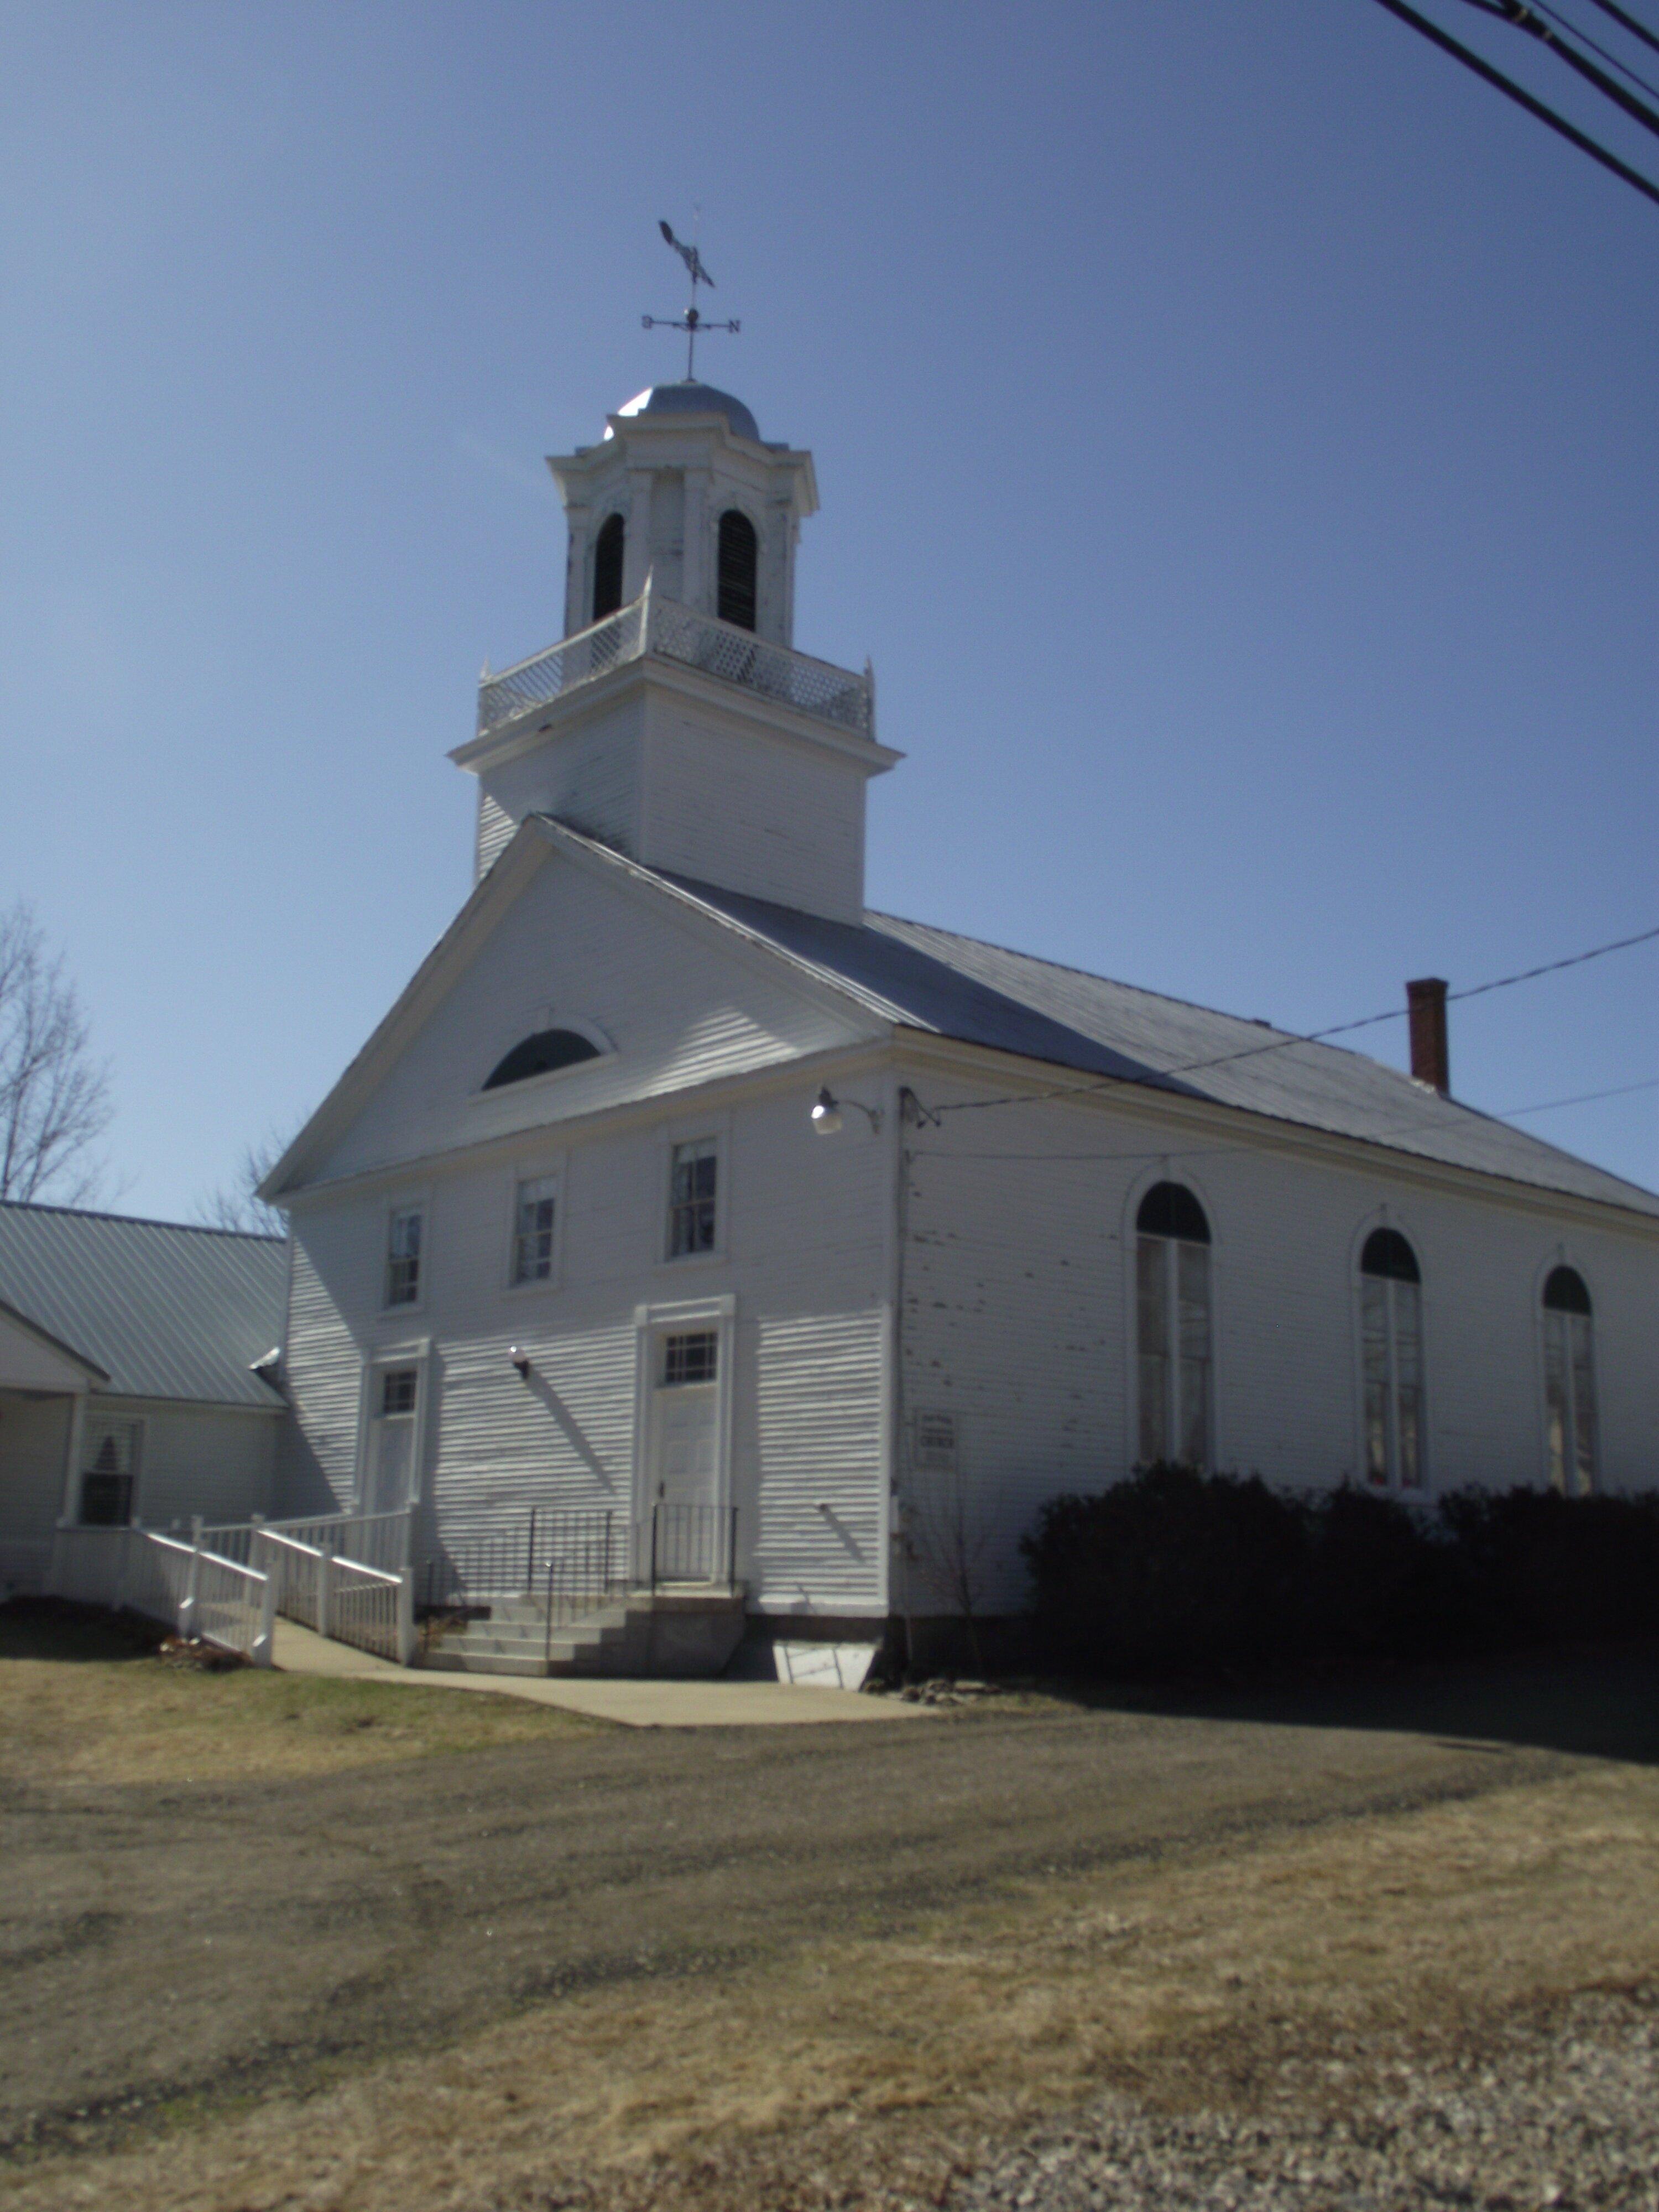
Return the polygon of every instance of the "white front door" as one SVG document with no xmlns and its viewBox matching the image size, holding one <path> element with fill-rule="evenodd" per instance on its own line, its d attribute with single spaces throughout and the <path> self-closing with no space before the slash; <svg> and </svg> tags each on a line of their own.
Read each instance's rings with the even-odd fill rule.
<svg viewBox="0 0 1659 2212">
<path fill-rule="evenodd" d="M 664 1331 L 652 1346 L 653 1372 L 647 1503 L 657 1574 L 668 1579 L 704 1580 L 714 1575 L 721 1548 L 718 1514 L 720 1487 L 720 1334 L 712 1327 Z"/>
<path fill-rule="evenodd" d="M 371 1371 L 373 1395 L 362 1510 L 368 1515 L 398 1513 L 413 1503 L 416 1492 L 416 1447 L 420 1375 L 418 1366 L 379 1367 Z"/>
</svg>

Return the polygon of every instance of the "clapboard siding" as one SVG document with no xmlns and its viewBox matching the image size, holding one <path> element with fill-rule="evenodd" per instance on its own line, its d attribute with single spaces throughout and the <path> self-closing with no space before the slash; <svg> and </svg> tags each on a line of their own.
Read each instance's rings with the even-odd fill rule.
<svg viewBox="0 0 1659 2212">
<path fill-rule="evenodd" d="M 42 1587 L 56 1521 L 62 1509 L 70 1401 L 66 1396 L 38 1399 L 7 1395 L 0 1402 L 0 1600 L 13 1590 L 32 1592 Z"/>
<path fill-rule="evenodd" d="M 1291 1485 L 1336 1485 L 1360 1471 L 1355 1269 L 1362 1233 L 1386 1214 L 1413 1242 L 1423 1273 L 1428 1474 L 1432 1490 L 1545 1479 L 1539 1297 L 1543 1272 L 1560 1257 L 1582 1269 L 1595 1301 L 1604 1481 L 1613 1488 L 1647 1486 L 1659 1480 L 1659 1398 L 1649 1347 L 1659 1334 L 1659 1281 L 1650 1238 L 1569 1220 L 1547 1200 L 1436 1189 L 1407 1172 L 1298 1158 L 1240 1136 L 1172 1152 L 1170 1129 L 1146 1117 L 1045 1103 L 963 1116 L 914 1133 L 908 1202 L 902 1358 L 906 1413 L 938 1407 L 957 1415 L 963 1475 L 992 1607 L 1018 1604 L 1025 1584 L 1017 1545 L 1045 1497 L 1121 1478 L 1133 1461 L 1133 1210 L 1146 1186 L 1163 1174 L 1191 1185 L 1206 1207 L 1212 1231 L 1216 1464 Z M 950 1483 L 911 1472 L 904 1480 L 924 1518 L 938 1522 Z M 935 1079 L 925 1094 L 940 1103 L 953 1094 Z"/>
<path fill-rule="evenodd" d="M 672 710 L 664 702 L 653 711 L 647 753 L 643 854 L 655 867 L 735 889 L 762 898 L 847 921 L 862 921 L 866 772 L 864 763 L 790 747 L 769 735 Z"/>
<path fill-rule="evenodd" d="M 316 1173 L 329 1179 L 590 1114 L 624 1100 L 663 1096 L 849 1040 L 868 1028 L 851 1009 L 845 1017 L 805 995 L 786 975 L 760 972 L 735 951 L 713 945 L 666 908 L 596 878 L 562 855 L 550 855 Z M 516 1041 L 549 1023 L 592 1026 L 615 1047 L 614 1054 L 532 1082 L 483 1093 L 489 1071 Z"/>
<path fill-rule="evenodd" d="M 269 1513 L 274 1496 L 279 1421 L 274 1415 L 100 1397 L 89 1401 L 89 1415 L 139 1416 L 143 1423 L 135 1516 L 150 1527 L 186 1522 L 198 1513 L 210 1522 L 246 1521 L 253 1512 Z"/>
<path fill-rule="evenodd" d="M 430 1340 L 422 1540 L 443 1549 L 550 1506 L 607 1509 L 631 1522 L 635 1509 L 636 1308 L 733 1296 L 732 1480 L 744 1574 L 756 1607 L 872 1613 L 884 1608 L 886 1267 L 893 1195 L 890 1152 L 860 1128 L 828 1142 L 813 1133 L 808 1112 L 817 1085 L 805 1079 L 713 1116 L 669 1101 L 660 1120 L 560 1145 L 556 1130 L 529 1130 L 508 1158 L 457 1155 L 429 1171 L 420 1189 L 429 1216 L 424 1293 L 418 1312 L 384 1313 L 379 1305 L 386 1204 L 359 1194 L 316 1194 L 296 1207 L 287 1374 L 297 1418 L 284 1472 L 284 1510 L 354 1499 L 365 1360 L 391 1345 Z M 721 1142 L 725 1217 L 719 1258 L 666 1261 L 666 1173 L 671 1141 L 708 1130 Z M 518 1175 L 562 1173 L 561 1272 L 552 1287 L 508 1285 L 511 1199 Z M 530 1354 L 531 1378 L 522 1381 L 507 1357 L 514 1346 Z"/>
<path fill-rule="evenodd" d="M 478 872 L 482 876 L 510 838 L 518 823 L 530 812 L 547 812 L 629 854 L 640 851 L 641 760 L 645 700 L 638 692 L 550 738 L 538 748 L 489 768 L 481 777 Z"/>
</svg>

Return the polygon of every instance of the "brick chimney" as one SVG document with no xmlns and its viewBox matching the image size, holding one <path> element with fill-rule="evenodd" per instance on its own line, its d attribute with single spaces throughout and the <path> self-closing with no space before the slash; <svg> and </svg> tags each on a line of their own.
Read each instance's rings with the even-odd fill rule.
<svg viewBox="0 0 1659 2212">
<path fill-rule="evenodd" d="M 1449 1094 L 1449 1066 L 1447 1012 L 1447 981 L 1431 976 L 1407 982 L 1410 1042 L 1411 1071 L 1414 1079 L 1429 1085 L 1443 1096 Z"/>
</svg>

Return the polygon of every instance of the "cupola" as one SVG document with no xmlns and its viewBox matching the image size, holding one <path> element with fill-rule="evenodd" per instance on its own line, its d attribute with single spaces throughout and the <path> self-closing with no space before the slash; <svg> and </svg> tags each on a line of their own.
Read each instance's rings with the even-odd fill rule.
<svg viewBox="0 0 1659 2212">
<path fill-rule="evenodd" d="M 609 416 L 601 441 L 549 461 L 568 520 L 564 635 L 558 643 L 482 679 L 477 735 L 451 757 L 479 778 L 477 871 L 486 872 L 528 813 L 549 814 L 654 869 L 846 921 L 863 919 L 866 784 L 900 757 L 875 742 L 873 678 L 794 650 L 794 559 L 800 524 L 818 505 L 811 455 L 761 438 L 754 414 L 732 395 L 691 380 L 649 388 Z"/>
<path fill-rule="evenodd" d="M 793 644 L 794 556 L 800 523 L 818 504 L 811 454 L 763 441 L 753 412 L 732 395 L 690 379 L 644 390 L 609 416 L 602 442 L 549 460 L 564 502 L 569 534 L 564 627 L 570 635 L 638 597 L 648 574 L 663 596 L 783 646 Z"/>
</svg>

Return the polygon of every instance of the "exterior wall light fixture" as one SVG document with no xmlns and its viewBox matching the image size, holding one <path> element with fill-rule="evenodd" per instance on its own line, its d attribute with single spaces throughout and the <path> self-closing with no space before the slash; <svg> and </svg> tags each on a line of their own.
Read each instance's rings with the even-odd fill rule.
<svg viewBox="0 0 1659 2212">
<path fill-rule="evenodd" d="M 838 1101 L 828 1087 L 822 1088 L 810 1112 L 813 1130 L 821 1136 L 830 1136 L 840 1131 L 843 1125 L 843 1105 L 855 1108 L 868 1117 L 872 1133 L 879 1132 L 882 1123 L 881 1109 L 870 1107 L 855 1099 Z"/>
</svg>

